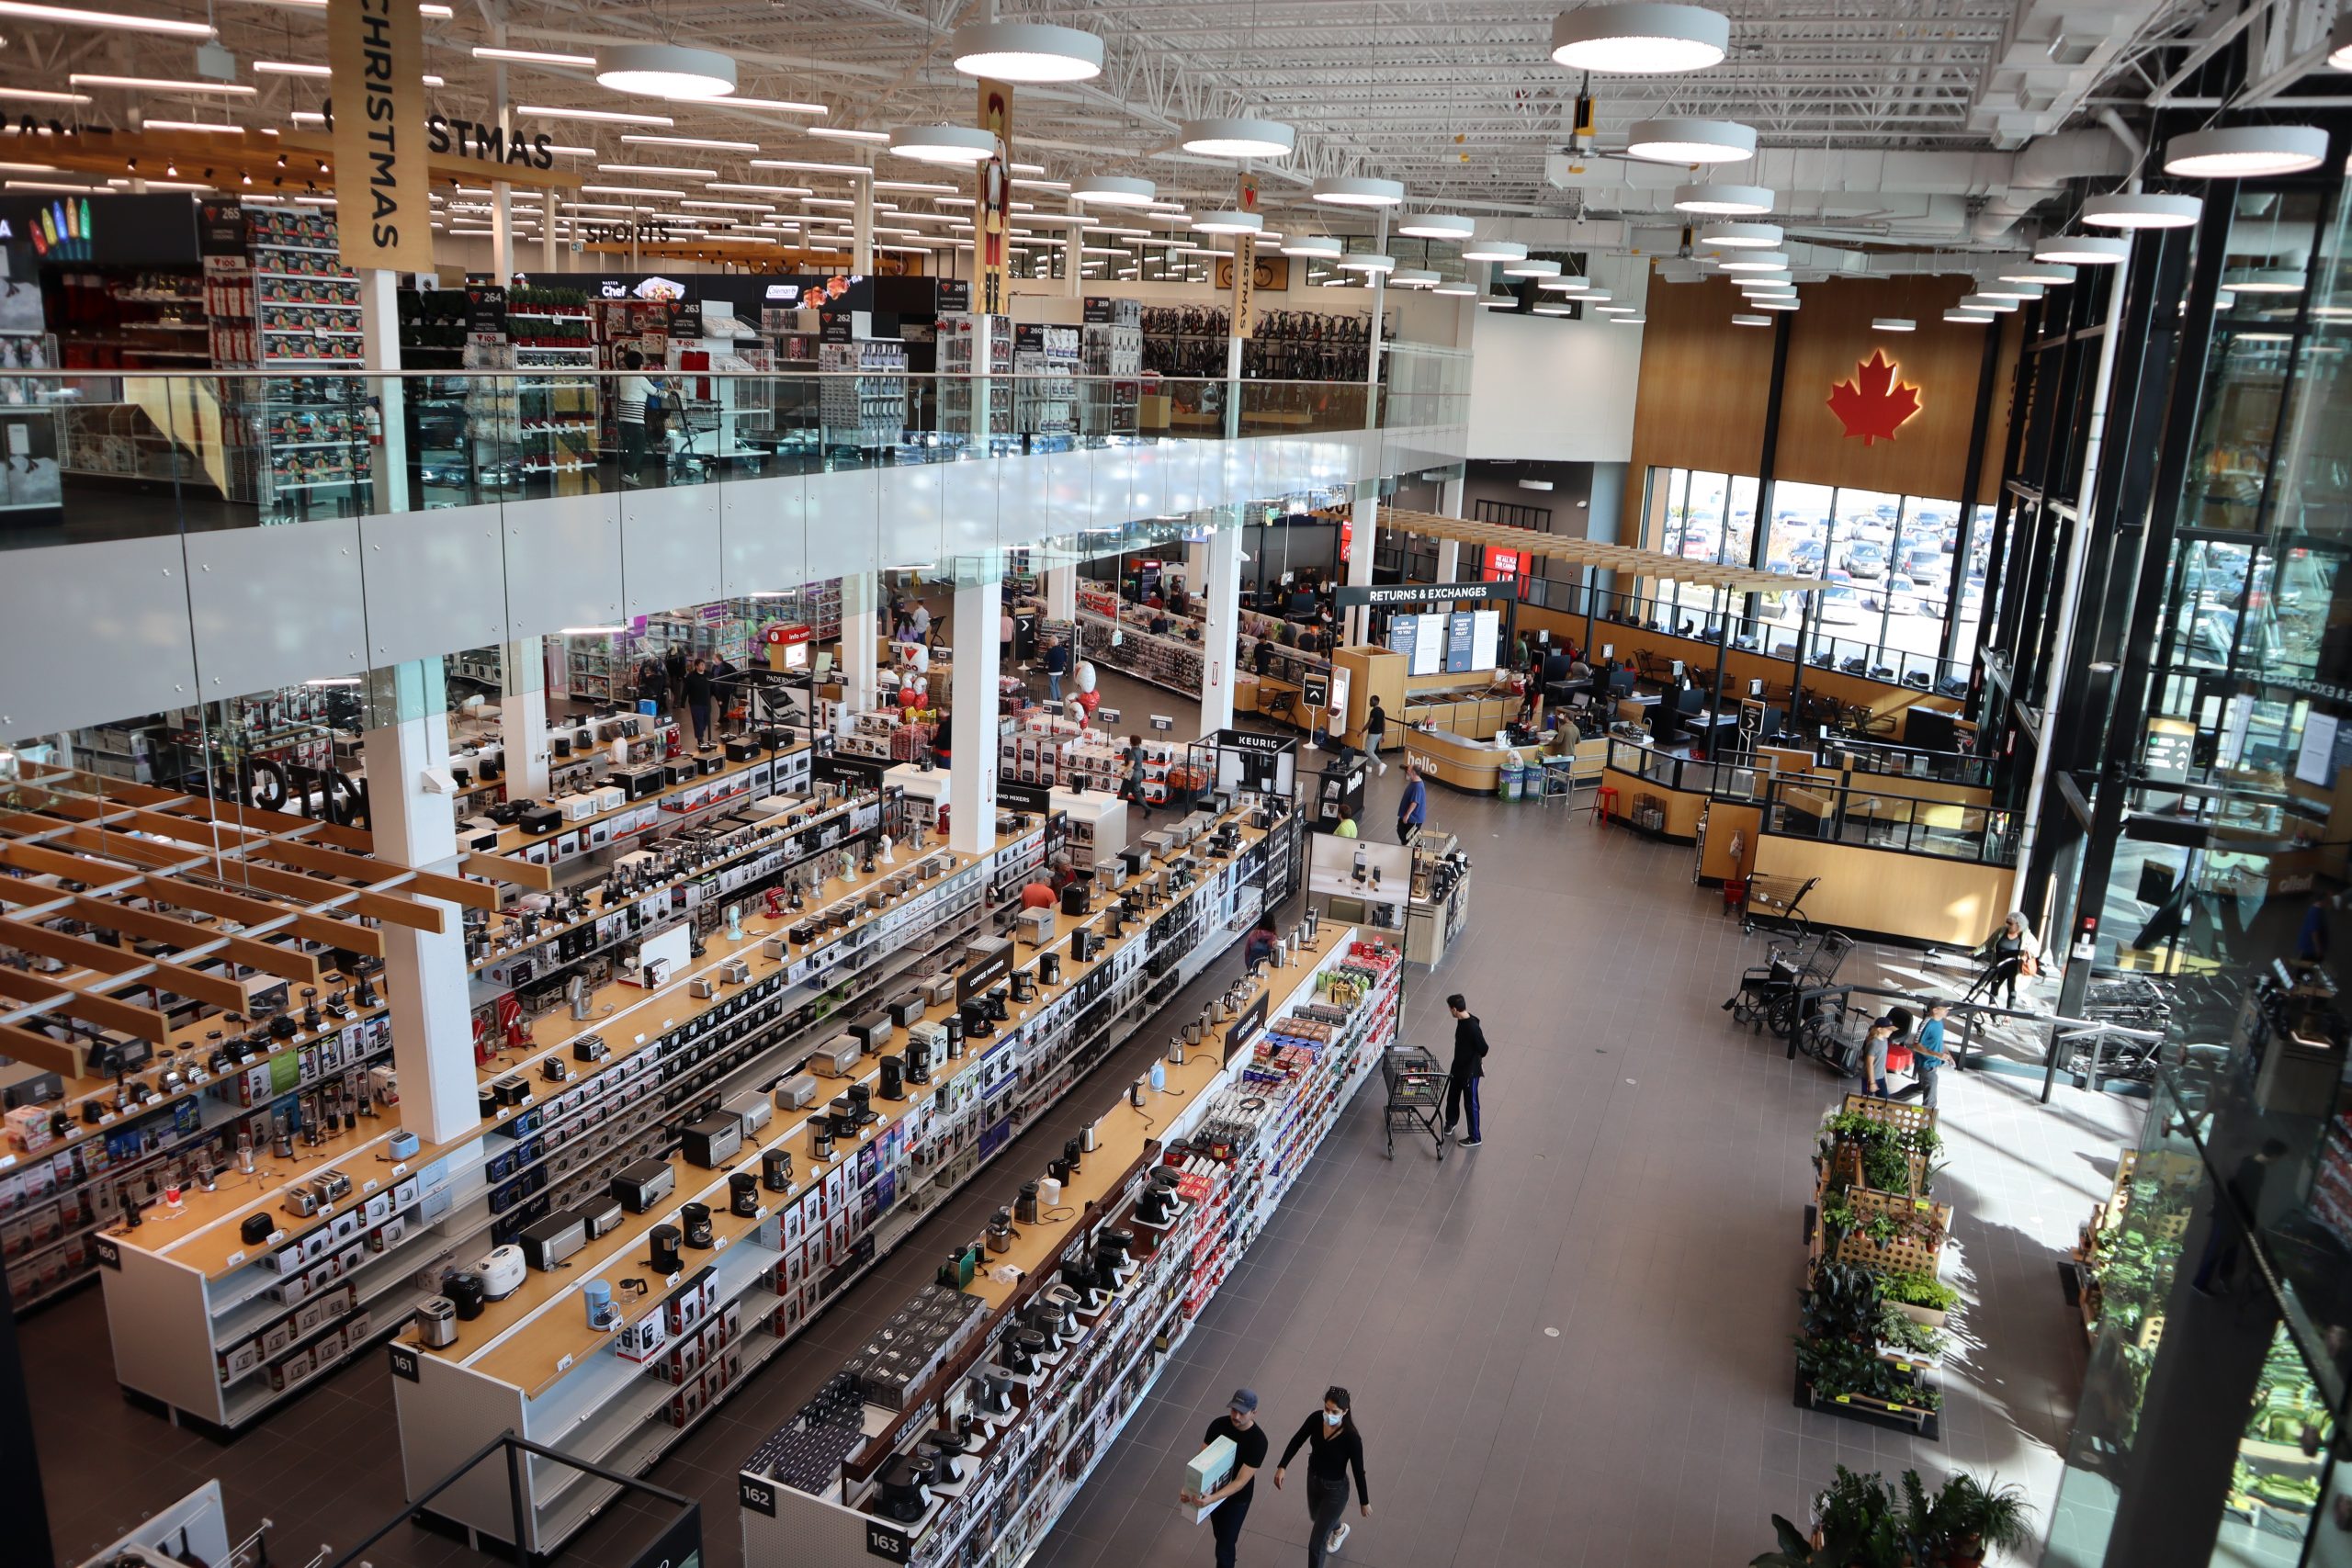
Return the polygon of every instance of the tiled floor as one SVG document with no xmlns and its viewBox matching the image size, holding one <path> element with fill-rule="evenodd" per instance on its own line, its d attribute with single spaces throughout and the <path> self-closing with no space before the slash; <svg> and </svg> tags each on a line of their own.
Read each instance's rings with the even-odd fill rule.
<svg viewBox="0 0 2352 1568">
<path fill-rule="evenodd" d="M 1236 1383 L 1257 1388 L 1279 1442 L 1334 1381 L 1351 1387 L 1366 1439 L 1374 1506 L 1338 1561 L 1377 1568 L 1517 1562 L 1722 1568 L 1770 1547 L 1770 1513 L 1798 1514 L 1837 1465 L 1932 1472 L 1956 1463 L 2023 1482 L 2046 1514 L 2082 1369 L 2082 1337 L 2052 1266 L 2109 1177 L 2141 1103 L 2062 1090 L 2047 1109 L 2022 1080 L 1965 1074 L 1943 1091 L 1973 1364 L 1948 1393 L 1942 1442 L 1931 1445 L 1792 1408 L 1791 1352 L 1812 1130 L 1838 1090 L 1818 1067 L 1733 1027 L 1717 1005 L 1756 948 L 1690 879 L 1690 854 L 1563 811 L 1437 791 L 1432 821 L 1460 833 L 1476 865 L 1473 928 L 1438 975 L 1408 978 L 1408 1036 L 1446 1050 L 1445 992 L 1464 991 L 1493 1040 L 1487 1146 L 1435 1161 L 1426 1142 L 1385 1159 L 1376 1085 L 1366 1089 L 1037 1557 L 1038 1568 L 1145 1568 L 1210 1561 L 1207 1535 L 1173 1514 L 1184 1459 Z M 55 1535 L 67 1561 L 212 1473 L 225 1481 L 234 1524 L 274 1518 L 277 1560 L 300 1562 L 322 1540 L 343 1550 L 402 1504 L 383 1358 L 372 1355 L 226 1450 L 177 1432 L 112 1397 L 99 1299 L 87 1294 L 25 1325 Z M 739 1562 L 734 1465 L 1014 1184 L 1128 1068 L 1115 1063 L 675 1450 L 648 1479 L 701 1500 L 711 1568 Z M 1297 1471 L 1283 1493 L 1261 1481 L 1244 1538 L 1244 1563 L 1296 1559 L 1307 1539 Z M 593 1525 L 564 1562 L 624 1565 L 658 1518 L 625 1506 Z M 380 1568 L 438 1568 L 473 1556 L 404 1525 L 367 1555 Z M 1370 832 L 1385 838 L 1401 769 L 1374 783 Z M 1138 713 L 1177 706 L 1111 679 L 1106 700 Z"/>
</svg>

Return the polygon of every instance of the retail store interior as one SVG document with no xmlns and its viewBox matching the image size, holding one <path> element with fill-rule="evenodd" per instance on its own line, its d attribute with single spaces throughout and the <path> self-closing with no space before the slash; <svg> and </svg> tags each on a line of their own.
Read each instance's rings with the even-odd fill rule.
<svg viewBox="0 0 2352 1568">
<path fill-rule="evenodd" d="M 1785 4 L 782 0 L 677 8 L 356 0 L 0 0 L 0 1479 L 8 1568 L 747 1568 L 1584 1564 L 1681 1568 L 2352 1568 L 2352 18 L 2328 0 L 2142 0 L 2088 13 L 2030 0 L 1872 12 Z"/>
</svg>

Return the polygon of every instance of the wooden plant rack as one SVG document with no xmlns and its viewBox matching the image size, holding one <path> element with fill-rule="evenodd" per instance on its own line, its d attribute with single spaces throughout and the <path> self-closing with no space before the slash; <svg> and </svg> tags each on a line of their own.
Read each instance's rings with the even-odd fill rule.
<svg viewBox="0 0 2352 1568">
<path fill-rule="evenodd" d="M 1908 1225 L 1923 1215 L 1931 1216 L 1936 1230 L 1948 1238 L 1952 1213 L 1951 1206 L 1909 1197 L 1853 1189 L 1846 1195 L 1861 1224 L 1839 1239 L 1834 1257 L 1838 1261 L 1860 1265 L 1882 1272 L 1914 1272 L 1935 1277 L 1940 1248 L 1907 1233 L 1883 1245 L 1867 1235 L 1867 1224 L 1881 1214 Z"/>
<path fill-rule="evenodd" d="M 1889 1402 L 1857 1393 L 1824 1397 L 1816 1395 L 1800 1372 L 1795 1382 L 1795 1403 L 1799 1408 L 1818 1411 L 1885 1429 L 1915 1435 L 1930 1441 L 1940 1440 L 1939 1409 Z"/>
</svg>

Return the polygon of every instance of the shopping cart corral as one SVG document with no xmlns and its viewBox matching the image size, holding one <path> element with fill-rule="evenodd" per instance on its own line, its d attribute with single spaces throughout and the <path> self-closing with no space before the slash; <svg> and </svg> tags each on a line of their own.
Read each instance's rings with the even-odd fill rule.
<svg viewBox="0 0 2352 1568">
<path fill-rule="evenodd" d="M 1438 1159 L 1444 1159 L 1448 1139 L 1442 1120 L 1449 1073 L 1431 1052 L 1417 1046 L 1396 1045 L 1384 1052 L 1382 1066 L 1386 1092 L 1385 1117 L 1387 1157 L 1394 1159 L 1395 1139 L 1400 1129 L 1409 1138 L 1420 1133 L 1431 1136 Z"/>
</svg>

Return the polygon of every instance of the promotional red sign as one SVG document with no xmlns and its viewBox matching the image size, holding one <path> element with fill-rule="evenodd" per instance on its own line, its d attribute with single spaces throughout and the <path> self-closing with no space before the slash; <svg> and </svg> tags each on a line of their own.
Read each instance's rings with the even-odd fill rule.
<svg viewBox="0 0 2352 1568">
<path fill-rule="evenodd" d="M 1837 383 L 1826 402 L 1843 425 L 1847 437 L 1862 437 L 1867 447 L 1878 440 L 1894 440 L 1896 431 L 1923 410 L 1920 388 L 1900 381 L 1896 364 L 1886 359 L 1883 350 L 1874 350 L 1869 361 L 1859 363 L 1852 379 Z"/>
</svg>

